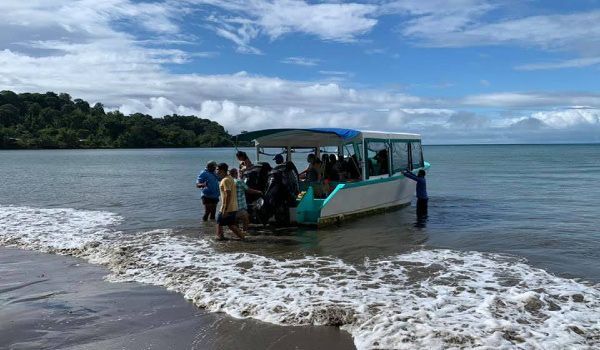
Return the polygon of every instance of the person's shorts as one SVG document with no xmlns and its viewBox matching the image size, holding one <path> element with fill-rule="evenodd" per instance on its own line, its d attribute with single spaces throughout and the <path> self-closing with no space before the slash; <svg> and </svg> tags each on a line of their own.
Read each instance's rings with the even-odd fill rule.
<svg viewBox="0 0 600 350">
<path fill-rule="evenodd" d="M 217 221 L 218 225 L 223 226 L 228 226 L 235 225 L 236 223 L 236 212 L 230 212 L 226 213 L 218 213 L 217 217 Z"/>
<path fill-rule="evenodd" d="M 202 202 L 204 205 L 217 204 L 219 201 L 219 199 L 217 198 L 202 197 Z"/>
</svg>

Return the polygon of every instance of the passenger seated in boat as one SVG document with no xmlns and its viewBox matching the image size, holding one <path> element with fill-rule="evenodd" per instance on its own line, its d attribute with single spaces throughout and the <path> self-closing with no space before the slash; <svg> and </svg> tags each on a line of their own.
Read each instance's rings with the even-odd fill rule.
<svg viewBox="0 0 600 350">
<path fill-rule="evenodd" d="M 321 181 L 321 170 L 322 162 L 319 158 L 315 158 L 312 163 L 309 167 L 306 176 L 306 180 L 311 183 Z"/>
<path fill-rule="evenodd" d="M 358 158 L 356 154 L 352 154 L 345 162 L 345 167 L 346 179 L 350 181 L 360 180 L 361 176 L 361 170 L 358 162 Z"/>
<path fill-rule="evenodd" d="M 327 172 L 329 164 L 329 158 L 328 154 L 324 153 L 321 156 L 321 179 L 323 179 L 324 180 L 328 178 L 328 174 Z"/>
<path fill-rule="evenodd" d="M 369 176 L 377 176 L 387 174 L 389 173 L 389 169 L 388 156 L 387 150 L 384 149 L 377 152 L 377 154 L 372 158 L 368 158 L 368 163 L 367 161 Z"/>
<path fill-rule="evenodd" d="M 389 164 L 388 153 L 386 149 L 383 149 L 378 152 L 375 158 L 379 167 L 379 175 L 385 174 L 389 174 Z"/>
<path fill-rule="evenodd" d="M 307 177 L 306 179 L 309 185 L 312 186 L 315 199 L 316 198 L 323 198 L 327 195 L 323 184 L 323 178 L 321 177 L 322 171 L 321 172 L 322 166 L 322 162 L 319 158 L 315 158 L 310 169 L 307 173 Z"/>
<path fill-rule="evenodd" d="M 335 154 L 330 154 L 328 158 L 329 158 L 329 161 L 326 166 L 326 170 L 325 173 L 327 174 L 327 178 L 331 181 L 335 181 L 337 182 L 341 180 L 341 167 L 339 162 L 338 162 Z"/>
<path fill-rule="evenodd" d="M 310 153 L 307 157 L 307 159 L 308 165 L 306 169 L 299 173 L 299 178 L 302 179 L 306 179 L 308 171 L 312 168 L 313 163 L 316 157 L 314 153 Z"/>
</svg>

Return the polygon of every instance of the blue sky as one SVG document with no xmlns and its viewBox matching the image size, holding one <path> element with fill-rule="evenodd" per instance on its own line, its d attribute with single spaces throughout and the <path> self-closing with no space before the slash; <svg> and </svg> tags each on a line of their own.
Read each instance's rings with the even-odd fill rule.
<svg viewBox="0 0 600 350">
<path fill-rule="evenodd" d="M 220 121 L 231 133 L 258 128 L 328 126 L 418 132 L 430 143 L 593 142 L 600 142 L 600 0 L 563 1 L 409 0 L 355 1 L 245 0 L 191 0 L 179 1 L 87 0 L 27 1 L 3 0 L 0 4 L 0 90 L 66 92 L 126 113 L 143 112 L 157 117 L 173 113 L 198 115 Z"/>
</svg>

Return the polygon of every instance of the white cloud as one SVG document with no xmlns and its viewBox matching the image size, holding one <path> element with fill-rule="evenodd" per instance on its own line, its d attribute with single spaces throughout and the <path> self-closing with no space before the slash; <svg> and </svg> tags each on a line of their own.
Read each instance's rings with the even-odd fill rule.
<svg viewBox="0 0 600 350">
<path fill-rule="evenodd" d="M 556 62 L 551 62 L 535 63 L 520 65 L 514 68 L 518 70 L 548 70 L 553 69 L 574 68 L 578 68 L 587 67 L 595 65 L 600 65 L 600 57 L 587 57 L 583 58 L 572 59 Z"/>
<path fill-rule="evenodd" d="M 496 93 L 473 95 L 464 97 L 459 103 L 464 106 L 485 107 L 512 108 L 541 108 L 557 106 L 564 106 L 583 105 L 596 107 L 600 107 L 600 94 L 596 94 L 590 93 L 586 94 L 566 93 L 530 93 L 508 92 Z"/>
<path fill-rule="evenodd" d="M 572 108 L 570 109 L 547 111 L 534 112 L 531 117 L 541 121 L 548 126 L 560 129 L 568 128 L 576 126 L 600 126 L 600 109 L 588 108 Z"/>
<path fill-rule="evenodd" d="M 354 3 L 323 3 L 311 4 L 304 1 L 282 0 L 283 1 L 264 2 L 253 10 L 259 19 L 258 23 L 270 37 L 275 38 L 290 32 L 300 32 L 314 35 L 323 39 L 346 42 L 355 40 L 356 36 L 367 33 L 378 21 L 371 17 L 376 12 L 377 6 Z"/>
<path fill-rule="evenodd" d="M 290 64 L 304 66 L 315 66 L 319 63 L 320 59 L 301 57 L 288 57 L 280 61 L 283 63 Z"/>
<path fill-rule="evenodd" d="M 515 68 L 522 70 L 550 69 L 583 67 L 600 64 L 600 10 L 563 14 L 524 15 L 508 17 L 493 16 L 494 12 L 500 13 L 507 8 L 504 4 L 485 0 L 425 1 L 395 1 L 382 7 L 387 11 L 408 15 L 410 19 L 401 24 L 401 34 L 418 45 L 430 47 L 458 47 L 504 45 L 516 45 L 554 51 L 566 51 L 582 57 L 559 62 L 524 64 Z"/>
<path fill-rule="evenodd" d="M 425 1 L 413 0 L 393 1 L 383 5 L 380 10 L 385 13 L 398 13 L 404 15 L 409 16 L 409 20 L 405 21 L 402 26 L 402 34 L 407 37 L 417 38 L 429 45 L 442 45 L 445 41 L 438 36 L 446 36 L 453 33 L 459 33 L 475 23 L 477 19 L 495 8 L 489 1 L 481 0 L 454 0 L 450 1 L 440 0 Z"/>
<path fill-rule="evenodd" d="M 226 14 L 214 13 L 209 17 L 215 31 L 221 36 L 234 42 L 238 47 L 238 51 L 254 53 L 258 50 L 249 44 L 262 33 L 273 40 L 290 33 L 301 33 L 311 35 L 321 39 L 342 42 L 350 42 L 355 41 L 357 37 L 370 31 L 377 23 L 375 16 L 378 10 L 376 5 L 353 3 L 310 3 L 299 0 L 272 0 L 268 1 L 254 0 L 235 0 L 231 1 L 209 0 L 187 0 L 188 3 L 212 6 L 221 10 L 226 10 Z"/>
<path fill-rule="evenodd" d="M 151 32 L 158 33 L 174 33 L 178 31 L 178 26 L 173 19 L 175 15 L 175 8 L 165 3 L 134 3 L 129 0 L 105 0 L 100 2 L 92 0 L 58 0 L 50 2 L 42 0 L 19 1 L 11 0 L 3 0 L 0 4 L 0 20 L 1 26 L 21 26 L 38 29 L 52 27 L 60 27 L 69 32 L 83 32 L 87 35 L 97 37 L 116 34 L 114 30 L 110 27 L 105 26 L 106 22 L 124 20 L 139 25 Z"/>
<path fill-rule="evenodd" d="M 214 16 L 210 16 L 209 21 L 215 24 L 214 29 L 215 33 L 220 36 L 233 42 L 237 45 L 236 50 L 241 53 L 250 54 L 262 54 L 262 51 L 257 48 L 250 45 L 251 41 L 258 37 L 259 33 L 259 30 L 251 21 L 239 18 L 227 19 L 221 19 Z"/>
</svg>

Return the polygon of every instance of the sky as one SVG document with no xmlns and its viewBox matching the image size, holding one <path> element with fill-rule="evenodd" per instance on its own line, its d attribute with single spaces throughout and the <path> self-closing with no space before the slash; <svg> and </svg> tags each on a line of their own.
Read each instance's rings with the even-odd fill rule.
<svg viewBox="0 0 600 350">
<path fill-rule="evenodd" d="M 555 1 L 423 0 L 317 1 L 285 0 L 160 0 L 150 1 L 120 0 L 0 0 L 0 89 L 21 92 L 63 92 L 126 114 L 139 112 L 158 117 L 168 114 L 196 115 L 220 122 L 232 135 L 245 130 L 284 127 L 338 127 L 419 133 L 428 144 L 600 142 L 600 0 Z"/>
</svg>

